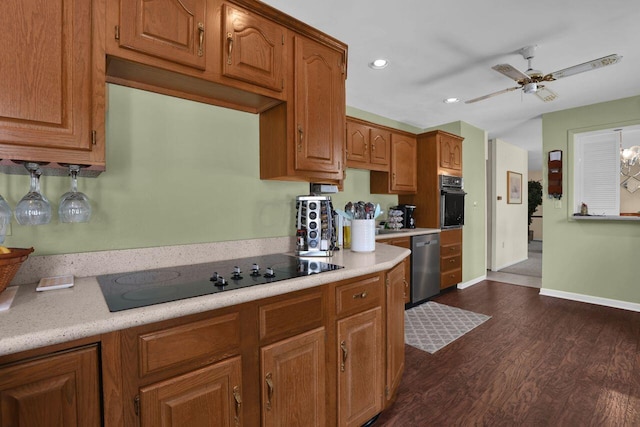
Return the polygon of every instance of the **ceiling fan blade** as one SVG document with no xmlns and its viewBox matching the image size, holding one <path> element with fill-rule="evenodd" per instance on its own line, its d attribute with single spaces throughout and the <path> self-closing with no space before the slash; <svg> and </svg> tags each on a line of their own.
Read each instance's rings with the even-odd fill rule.
<svg viewBox="0 0 640 427">
<path fill-rule="evenodd" d="M 618 63 L 623 57 L 617 54 L 613 54 L 608 56 L 570 67 L 548 74 L 543 79 L 547 81 L 555 80 L 591 70 Z"/>
<path fill-rule="evenodd" d="M 509 64 L 499 64 L 492 67 L 492 69 L 510 78 L 519 83 L 523 82 L 526 83 L 530 80 L 530 77 Z"/>
<path fill-rule="evenodd" d="M 538 89 L 535 93 L 538 98 L 545 102 L 550 102 L 556 99 L 558 96 L 556 93 L 544 86 L 540 85 L 539 84 Z"/>
<path fill-rule="evenodd" d="M 518 87 L 514 87 L 506 89 L 486 95 L 466 101 L 464 103 L 468 104 L 476 102 L 490 98 L 498 95 L 512 91 L 520 88 L 519 85 Z"/>
</svg>

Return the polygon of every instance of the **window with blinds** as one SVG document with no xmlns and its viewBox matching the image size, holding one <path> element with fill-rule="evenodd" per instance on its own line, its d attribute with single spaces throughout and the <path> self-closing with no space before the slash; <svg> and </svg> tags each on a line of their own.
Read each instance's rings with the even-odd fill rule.
<svg viewBox="0 0 640 427">
<path fill-rule="evenodd" d="M 574 137 L 574 196 L 575 212 L 580 212 L 581 203 L 587 204 L 589 215 L 620 215 L 620 195 L 619 191 L 620 177 L 620 147 L 618 134 L 610 130 L 578 134 Z"/>
</svg>

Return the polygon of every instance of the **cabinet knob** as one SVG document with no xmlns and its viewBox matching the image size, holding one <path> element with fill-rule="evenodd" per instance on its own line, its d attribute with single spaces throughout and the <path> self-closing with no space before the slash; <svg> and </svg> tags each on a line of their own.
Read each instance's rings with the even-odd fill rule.
<svg viewBox="0 0 640 427">
<path fill-rule="evenodd" d="M 200 22 L 198 24 L 199 39 L 198 56 L 203 56 L 203 52 L 204 36 L 205 31 L 204 24 Z"/>
<path fill-rule="evenodd" d="M 267 410 L 271 410 L 272 403 L 272 399 L 274 388 L 272 377 L 272 373 L 268 372 L 266 376 L 265 380 L 267 387 L 267 397 L 266 408 Z"/>
<path fill-rule="evenodd" d="M 341 371 L 342 372 L 346 371 L 345 370 L 345 365 L 347 360 L 348 352 L 346 345 L 346 343 L 344 340 L 340 342 L 340 347 L 342 351 Z"/>
<path fill-rule="evenodd" d="M 353 299 L 357 299 L 359 298 L 363 299 L 367 297 L 367 295 L 368 295 L 366 291 L 362 291 L 364 292 L 356 294 L 353 295 Z"/>
<path fill-rule="evenodd" d="M 228 52 L 227 53 L 227 63 L 228 65 L 232 65 L 232 59 L 233 39 L 233 34 L 230 32 L 228 32 L 227 35 Z"/>
<path fill-rule="evenodd" d="M 240 422 L 240 409 L 242 404 L 242 400 L 239 389 L 239 386 L 234 386 L 233 389 L 233 395 L 235 403 L 235 414 L 234 421 L 236 426 L 238 426 Z"/>
</svg>

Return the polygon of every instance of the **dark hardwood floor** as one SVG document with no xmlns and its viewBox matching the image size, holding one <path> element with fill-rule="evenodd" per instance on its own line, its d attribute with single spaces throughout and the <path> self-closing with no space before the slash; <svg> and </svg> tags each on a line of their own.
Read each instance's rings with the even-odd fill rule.
<svg viewBox="0 0 640 427">
<path fill-rule="evenodd" d="M 492 316 L 488 321 L 432 355 L 406 345 L 406 367 L 396 401 L 375 423 L 376 427 L 389 426 L 640 426 L 640 313 L 541 296 L 538 289 L 489 281 L 485 281 L 464 290 L 455 290 L 437 297 L 433 301 Z"/>
</svg>

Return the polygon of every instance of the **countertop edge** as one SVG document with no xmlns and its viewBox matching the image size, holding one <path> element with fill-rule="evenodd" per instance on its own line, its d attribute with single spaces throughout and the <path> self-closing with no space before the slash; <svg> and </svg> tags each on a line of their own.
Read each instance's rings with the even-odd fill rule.
<svg viewBox="0 0 640 427">
<path fill-rule="evenodd" d="M 44 292 L 35 292 L 36 284 L 20 285 L 14 302 L 21 305 L 0 314 L 0 356 L 7 355 L 90 337 L 128 328 L 231 306 L 361 276 L 387 270 L 398 264 L 412 252 L 407 249 L 388 245 L 378 244 L 375 252 L 361 253 L 342 251 L 327 260 L 332 263 L 343 265 L 342 269 L 262 286 L 241 289 L 113 313 L 109 312 L 95 277 L 78 278 L 73 288 Z M 59 318 L 55 319 L 56 311 Z M 16 333 L 10 336 L 12 330 Z"/>
</svg>

